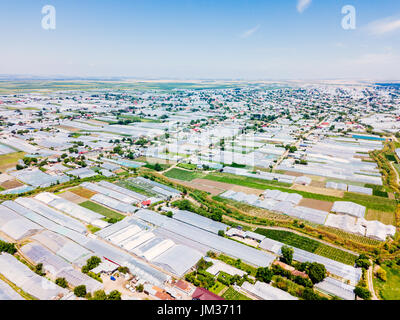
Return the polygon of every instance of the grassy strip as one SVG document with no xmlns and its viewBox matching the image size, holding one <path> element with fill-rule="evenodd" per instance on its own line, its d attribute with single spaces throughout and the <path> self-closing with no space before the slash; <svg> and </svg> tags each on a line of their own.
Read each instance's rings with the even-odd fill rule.
<svg viewBox="0 0 400 320">
<path fill-rule="evenodd" d="M 117 219 L 118 221 L 123 219 L 125 216 L 107 208 L 100 205 L 91 201 L 85 201 L 85 202 L 78 204 L 81 206 L 88 209 L 100 214 L 106 217 L 106 218 Z"/>
<path fill-rule="evenodd" d="M 166 177 L 176 179 L 183 181 L 190 181 L 194 179 L 202 177 L 203 175 L 202 173 L 189 171 L 183 170 L 177 168 L 173 168 L 165 173 L 164 174 Z"/>
<path fill-rule="evenodd" d="M 385 300 L 400 300 L 400 266 L 394 265 L 390 267 L 386 265 L 379 266 L 386 271 L 387 280 L 383 281 L 375 277 L 374 277 L 373 281 L 374 283 L 374 287 L 378 293 L 380 297 Z"/>
<path fill-rule="evenodd" d="M 211 173 L 203 178 L 209 180 L 226 183 L 239 185 L 252 188 L 263 190 L 267 189 L 271 186 L 275 186 L 290 187 L 291 184 L 277 181 L 273 180 L 266 180 L 241 176 L 225 173 Z"/>
<path fill-rule="evenodd" d="M 225 293 L 221 296 L 226 300 L 253 300 L 248 297 L 242 294 L 235 290 L 231 287 L 229 287 Z"/>
<path fill-rule="evenodd" d="M 327 245 L 315 240 L 305 237 L 296 234 L 288 231 L 278 230 L 270 230 L 258 228 L 254 231 L 269 238 L 303 250 L 323 256 L 330 259 L 350 265 L 354 265 L 357 256 L 347 252 L 331 246 Z"/>
<path fill-rule="evenodd" d="M 221 254 L 216 257 L 216 258 L 221 261 L 225 262 L 225 263 L 234 267 L 241 270 L 246 272 L 252 276 L 255 276 L 257 272 L 257 268 L 254 267 L 247 264 L 243 262 L 239 259 L 234 260 L 236 259 L 230 257 L 223 254 Z"/>
</svg>

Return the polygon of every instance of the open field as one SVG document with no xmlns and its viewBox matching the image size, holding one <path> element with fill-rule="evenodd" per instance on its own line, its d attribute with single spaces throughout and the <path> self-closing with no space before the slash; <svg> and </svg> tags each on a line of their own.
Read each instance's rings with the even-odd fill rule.
<svg viewBox="0 0 400 320">
<path fill-rule="evenodd" d="M 174 168 L 164 173 L 165 176 L 169 178 L 175 179 L 183 181 L 191 181 L 195 179 L 203 176 L 203 174 L 202 173 L 184 170 L 178 169 L 179 168 Z"/>
<path fill-rule="evenodd" d="M 395 214 L 391 212 L 383 212 L 371 209 L 368 209 L 366 213 L 365 218 L 367 220 L 376 220 L 382 222 L 383 224 L 390 225 L 395 225 Z"/>
<path fill-rule="evenodd" d="M 171 160 L 155 158 L 151 157 L 142 156 L 137 158 L 136 157 L 135 161 L 142 162 L 147 162 L 153 164 L 159 163 L 160 164 L 169 164 L 171 165 L 176 164 L 176 161 L 171 161 Z"/>
<path fill-rule="evenodd" d="M 86 189 L 82 187 L 77 187 L 75 188 L 69 190 L 69 191 L 81 197 L 89 199 L 96 194 L 96 192 Z"/>
<path fill-rule="evenodd" d="M 387 277 L 387 281 L 385 282 L 375 277 L 373 278 L 374 287 L 379 297 L 385 300 L 400 300 L 400 266 L 394 264 L 391 268 L 385 265 L 380 265 L 386 271 Z"/>
<path fill-rule="evenodd" d="M 228 190 L 233 190 L 237 192 L 243 192 L 249 194 L 254 194 L 258 196 L 263 192 L 259 189 L 250 188 L 216 181 L 204 179 L 195 179 L 190 182 L 186 183 L 187 186 L 211 193 L 213 195 L 217 195 L 222 193 Z"/>
<path fill-rule="evenodd" d="M 309 238 L 298 235 L 294 233 L 288 231 L 278 230 L 271 230 L 258 228 L 255 232 L 263 235 L 269 238 L 303 250 L 323 256 L 330 259 L 344 263 L 350 265 L 354 265 L 357 256 L 350 253 Z"/>
<path fill-rule="evenodd" d="M 214 286 L 209 289 L 212 292 L 218 295 L 219 295 L 221 291 L 223 291 L 226 287 L 227 286 L 218 281 L 216 281 Z"/>
<path fill-rule="evenodd" d="M 233 184 L 239 185 L 251 188 L 255 188 L 257 189 L 264 190 L 271 186 L 290 187 L 291 184 L 279 182 L 278 181 L 266 180 L 259 179 L 236 175 L 232 174 L 215 172 L 216 173 L 211 173 L 205 176 L 204 179 Z"/>
<path fill-rule="evenodd" d="M 300 201 L 299 205 L 302 206 L 314 209 L 321 210 L 329 212 L 332 208 L 333 207 L 333 203 L 331 202 L 321 200 L 317 200 L 313 199 L 304 198 Z"/>
<path fill-rule="evenodd" d="M 19 159 L 22 159 L 25 155 L 27 153 L 23 152 L 17 152 L 8 154 L 2 155 L 0 155 L 0 171 L 5 171 L 5 170 L 10 168 L 15 167 Z"/>
<path fill-rule="evenodd" d="M 317 194 L 318 194 L 337 197 L 342 198 L 344 194 L 344 191 L 331 189 L 317 187 L 315 186 L 308 186 L 298 185 L 296 184 L 292 186 L 291 189 L 300 191 L 311 192 Z"/>
<path fill-rule="evenodd" d="M 100 205 L 91 201 L 88 201 L 78 204 L 83 207 L 98 213 L 106 217 L 107 218 L 111 218 L 119 220 L 122 220 L 125 216 L 119 213 L 107 208 Z"/>
<path fill-rule="evenodd" d="M 57 195 L 67 200 L 77 204 L 87 201 L 87 198 L 82 197 L 75 193 L 68 191 L 66 191 L 59 194 Z"/>
<path fill-rule="evenodd" d="M 24 185 L 18 181 L 14 179 L 13 180 L 9 180 L 4 182 L 4 183 L 1 184 L 1 187 L 5 189 L 11 189 L 22 186 Z"/>
<path fill-rule="evenodd" d="M 224 299 L 229 300 L 253 300 L 248 297 L 240 293 L 233 289 L 234 288 L 229 287 L 222 296 Z"/>
</svg>

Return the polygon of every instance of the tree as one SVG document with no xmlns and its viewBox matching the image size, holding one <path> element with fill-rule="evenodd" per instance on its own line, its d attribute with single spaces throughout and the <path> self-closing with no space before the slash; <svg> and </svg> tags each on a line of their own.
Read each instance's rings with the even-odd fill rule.
<svg viewBox="0 0 400 320">
<path fill-rule="evenodd" d="M 86 286 L 84 285 L 80 285 L 76 287 L 75 286 L 73 293 L 74 291 L 75 296 L 80 297 L 85 297 L 87 293 Z"/>
<path fill-rule="evenodd" d="M 387 280 L 387 274 L 385 270 L 381 267 L 380 266 L 376 272 L 376 276 L 382 281 L 386 282 Z"/>
<path fill-rule="evenodd" d="M 68 287 L 68 283 L 64 277 L 62 278 L 60 277 L 56 279 L 55 283 L 59 286 L 63 288 L 67 288 Z"/>
<path fill-rule="evenodd" d="M 111 291 L 107 298 L 107 300 L 121 300 L 121 293 L 119 291 L 115 290 Z"/>
<path fill-rule="evenodd" d="M 368 269 L 371 265 L 371 264 L 368 258 L 365 254 L 360 254 L 358 258 L 355 261 L 356 266 L 362 268 Z"/>
<path fill-rule="evenodd" d="M 120 266 L 119 268 L 118 266 L 118 271 L 121 273 L 125 274 L 129 273 L 129 269 L 128 267 L 124 267 Z"/>
<path fill-rule="evenodd" d="M 292 264 L 294 249 L 288 246 L 282 246 L 281 250 L 283 259 L 285 263 L 289 264 L 290 265 Z"/>
<path fill-rule="evenodd" d="M 219 236 L 224 237 L 225 235 L 225 234 L 223 230 L 219 230 L 218 233 Z"/>
<path fill-rule="evenodd" d="M 365 300 L 369 300 L 371 298 L 371 294 L 369 290 L 363 287 L 359 286 L 357 286 L 354 290 L 355 295 Z"/>
<path fill-rule="evenodd" d="M 256 275 L 256 279 L 260 281 L 267 282 L 265 283 L 270 283 L 272 279 L 273 273 L 269 268 L 265 267 L 266 268 L 261 267 L 257 269 Z"/>
<path fill-rule="evenodd" d="M 312 263 L 311 263 L 306 271 L 312 282 L 315 284 L 320 282 L 323 281 L 326 276 L 326 269 L 324 265 L 314 262 Z"/>
<path fill-rule="evenodd" d="M 138 284 L 140 285 L 136 286 L 136 291 L 141 292 L 143 292 L 144 288 L 143 284 Z"/>
<path fill-rule="evenodd" d="M 36 265 L 34 269 L 34 272 L 39 275 L 42 276 L 46 275 L 45 274 L 45 272 L 43 270 L 43 265 L 44 264 L 40 263 Z"/>
<path fill-rule="evenodd" d="M 107 295 L 104 290 L 99 290 L 95 291 L 93 295 L 90 299 L 93 300 L 107 300 Z"/>
<path fill-rule="evenodd" d="M 162 167 L 159 163 L 156 163 L 154 166 L 154 170 L 157 171 L 162 171 L 163 168 Z"/>
</svg>

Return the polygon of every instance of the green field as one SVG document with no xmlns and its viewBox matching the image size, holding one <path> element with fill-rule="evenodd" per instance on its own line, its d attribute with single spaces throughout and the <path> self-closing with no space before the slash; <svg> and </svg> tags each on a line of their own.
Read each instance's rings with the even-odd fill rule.
<svg viewBox="0 0 400 320">
<path fill-rule="evenodd" d="M 25 153 L 23 152 L 14 152 L 16 153 L 11 153 L 3 155 L 0 155 L 0 171 L 1 171 L 16 165 L 18 161 L 18 160 L 22 159 L 25 155 Z"/>
<path fill-rule="evenodd" d="M 189 170 L 195 170 L 197 169 L 197 165 L 193 164 L 185 163 L 180 163 L 176 166 L 178 167 Z"/>
<path fill-rule="evenodd" d="M 122 220 L 125 216 L 107 208 L 100 205 L 91 201 L 85 201 L 85 202 L 78 204 L 81 206 L 88 209 L 100 214 L 106 217 L 107 218 L 111 218 L 119 220 Z"/>
<path fill-rule="evenodd" d="M 294 233 L 288 231 L 278 230 L 270 230 L 258 228 L 255 232 L 265 236 L 269 238 L 283 243 L 318 255 L 323 256 L 327 258 L 350 265 L 354 265 L 357 256 L 347 252 L 312 239 L 298 235 Z"/>
<path fill-rule="evenodd" d="M 265 180 L 259 179 L 242 176 L 232 174 L 224 173 L 220 173 L 214 172 L 216 173 L 211 173 L 205 176 L 204 179 L 220 182 L 238 185 L 247 187 L 252 188 L 263 190 L 270 188 L 271 189 L 275 189 L 274 185 L 275 186 L 289 187 L 292 185 L 288 183 L 277 182 L 279 181 Z M 286 190 L 285 187 L 281 189 Z M 278 189 L 280 188 L 275 188 Z"/>
<path fill-rule="evenodd" d="M 222 299 L 223 298 L 227 300 L 253 300 L 248 297 L 240 293 L 233 289 L 234 288 L 229 287 L 226 292 L 222 295 Z"/>
<path fill-rule="evenodd" d="M 226 289 L 226 285 L 225 285 L 218 281 L 216 281 L 214 286 L 209 289 L 209 291 L 210 291 L 218 295 L 225 287 Z"/>
<path fill-rule="evenodd" d="M 400 300 L 400 266 L 393 265 L 393 267 L 389 267 L 385 265 L 380 266 L 386 271 L 387 275 L 387 281 L 385 282 L 381 280 L 374 277 L 374 287 L 377 293 L 382 299 L 387 300 Z"/>
<path fill-rule="evenodd" d="M 202 177 L 203 175 L 202 173 L 190 171 L 183 170 L 176 168 L 174 168 L 163 174 L 167 177 L 183 181 L 190 181 L 194 179 Z"/>
</svg>

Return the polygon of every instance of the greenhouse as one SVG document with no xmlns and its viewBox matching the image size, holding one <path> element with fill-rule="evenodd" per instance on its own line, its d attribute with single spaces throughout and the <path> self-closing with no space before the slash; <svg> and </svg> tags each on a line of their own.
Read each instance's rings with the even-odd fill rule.
<svg viewBox="0 0 400 320">
<path fill-rule="evenodd" d="M 152 260 L 153 263 L 174 274 L 181 277 L 195 265 L 200 259 L 203 255 L 199 252 L 193 249 L 183 245 L 175 245 L 166 251 L 162 253 Z"/>
<path fill-rule="evenodd" d="M 366 208 L 365 207 L 352 202 L 344 201 L 335 201 L 331 210 L 331 211 L 336 213 L 345 214 L 352 216 L 354 216 L 360 218 L 364 218 L 366 210 Z"/>
<path fill-rule="evenodd" d="M 51 208 L 37 200 L 30 198 L 18 198 L 14 201 L 26 208 L 30 209 L 39 214 L 47 219 L 52 221 L 60 225 L 80 233 L 85 234 L 86 232 L 86 228 L 83 224 L 78 221 Z"/>
<path fill-rule="evenodd" d="M 93 183 L 87 182 L 81 184 L 81 187 L 83 187 L 87 189 L 98 193 L 99 194 L 109 197 L 126 204 L 132 204 L 137 203 L 140 201 L 137 199 L 133 198 L 121 193 L 111 189 Z"/>
<path fill-rule="evenodd" d="M 43 202 L 51 207 L 55 208 L 75 218 L 91 224 L 96 225 L 96 221 L 104 218 L 104 216 L 83 207 L 79 205 L 50 193 L 41 193 L 34 197 Z"/>
<path fill-rule="evenodd" d="M 115 199 L 109 197 L 102 194 L 96 194 L 90 198 L 92 200 L 100 204 L 123 213 L 133 213 L 137 208 L 133 207 L 133 206 L 126 203 L 121 202 Z"/>
<path fill-rule="evenodd" d="M 10 287 L 7 283 L 0 279 L 0 301 L 7 300 L 24 300 L 19 294 Z"/>
<path fill-rule="evenodd" d="M 274 256 L 269 254 L 231 240 L 222 237 L 176 220 L 172 219 L 149 210 L 141 209 L 134 215 L 139 218 L 174 233 L 204 245 L 212 250 L 215 250 L 219 252 L 223 252 L 230 256 L 241 259 L 256 266 L 269 266 L 275 258 Z"/>
<path fill-rule="evenodd" d="M 241 285 L 241 289 L 250 293 L 264 300 L 298 300 L 297 298 L 282 290 L 274 287 L 266 283 L 257 281 L 254 285 L 249 283 L 250 282 L 244 282 L 242 286 Z"/>
<path fill-rule="evenodd" d="M 217 234 L 221 230 L 225 231 L 228 229 L 228 225 L 202 216 L 189 211 L 181 210 L 175 210 L 173 213 L 173 219 L 175 219 L 185 223 L 205 230 Z M 166 211 L 169 207 L 163 207 Z"/>
<path fill-rule="evenodd" d="M 129 197 L 138 201 L 143 201 L 147 199 L 147 197 L 141 194 L 127 189 L 116 185 L 112 183 L 105 181 L 101 181 L 97 183 L 99 185 L 106 188 L 110 189 L 125 195 Z"/>
<path fill-rule="evenodd" d="M 6 253 L 2 253 L 0 256 L 0 273 L 16 285 L 26 292 L 41 300 L 53 300 L 68 293 L 68 289 L 63 289 L 47 279 L 36 274 L 25 265 L 17 260 L 15 257 Z"/>
<path fill-rule="evenodd" d="M 345 300 L 355 300 L 355 295 L 354 291 L 355 287 L 344 283 L 336 279 L 330 277 L 326 277 L 322 282 L 316 284 L 315 287 L 320 290 L 329 294 L 336 296 Z"/>
<path fill-rule="evenodd" d="M 11 238 L 15 240 L 20 240 L 24 238 L 34 234 L 44 229 L 42 227 L 35 223 L 18 214 L 10 209 L 0 204 L 0 230 L 5 234 Z"/>
</svg>

